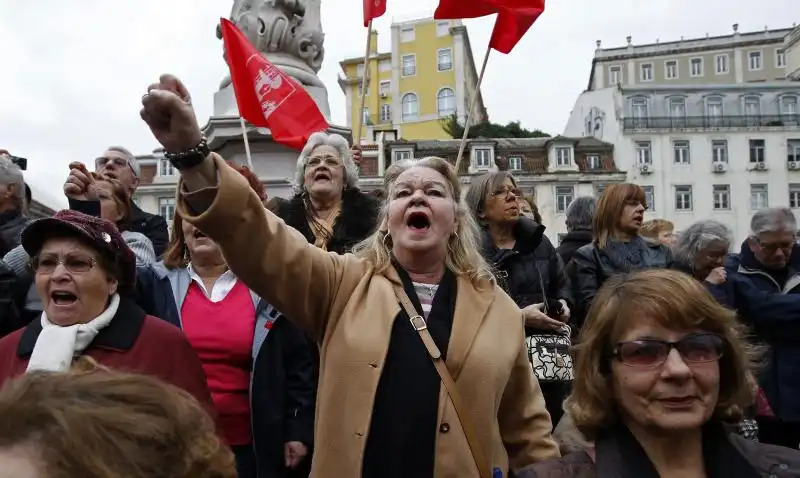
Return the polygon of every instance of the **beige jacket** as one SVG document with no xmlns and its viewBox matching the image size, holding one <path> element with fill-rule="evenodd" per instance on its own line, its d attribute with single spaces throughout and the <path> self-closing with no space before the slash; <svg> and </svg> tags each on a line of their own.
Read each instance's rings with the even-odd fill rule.
<svg viewBox="0 0 800 478">
<path fill-rule="evenodd" d="M 402 284 L 394 268 L 379 275 L 369 263 L 354 256 L 327 253 L 309 244 L 301 235 L 264 207 L 243 178 L 215 155 L 219 186 L 181 195 L 178 207 L 181 215 L 219 243 L 231 270 L 249 287 L 321 342 L 321 366 L 315 429 L 315 448 L 312 477 L 350 478 L 360 476 L 375 395 L 389 343 L 392 324 L 401 309 L 391 284 Z M 491 465 L 507 472 L 509 465 L 516 470 L 538 461 L 559 456 L 557 445 L 551 436 L 551 424 L 542 395 L 527 358 L 521 314 L 514 302 L 493 283 L 477 289 L 469 278 L 459 276 L 454 321 L 446 360 Z M 451 402 L 442 386 L 437 430 L 449 430 L 436 435 L 435 477 L 467 478 L 480 476 Z"/>
</svg>

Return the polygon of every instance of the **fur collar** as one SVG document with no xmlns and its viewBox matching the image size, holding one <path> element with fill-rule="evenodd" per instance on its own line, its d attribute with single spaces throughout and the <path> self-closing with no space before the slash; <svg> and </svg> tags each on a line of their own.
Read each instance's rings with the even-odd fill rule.
<svg viewBox="0 0 800 478">
<path fill-rule="evenodd" d="M 380 204 L 377 200 L 356 189 L 348 189 L 343 192 L 341 212 L 334 226 L 334 234 L 328 246 L 329 251 L 343 254 L 350 251 L 353 246 L 370 235 L 375 231 Z M 288 200 L 277 199 L 277 215 L 288 224 L 303 234 L 309 242 L 313 243 L 315 239 L 307 220 L 306 209 L 302 196 L 298 194 Z"/>
</svg>

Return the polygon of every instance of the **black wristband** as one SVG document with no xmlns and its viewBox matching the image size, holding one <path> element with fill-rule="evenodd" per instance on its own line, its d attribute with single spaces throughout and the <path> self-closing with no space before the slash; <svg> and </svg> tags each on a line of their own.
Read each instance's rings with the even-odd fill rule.
<svg viewBox="0 0 800 478">
<path fill-rule="evenodd" d="M 169 160 L 174 167 L 179 171 L 190 169 L 201 164 L 210 153 L 207 143 L 207 138 L 201 135 L 201 139 L 198 145 L 188 150 L 180 152 L 164 152 L 164 157 Z"/>
</svg>

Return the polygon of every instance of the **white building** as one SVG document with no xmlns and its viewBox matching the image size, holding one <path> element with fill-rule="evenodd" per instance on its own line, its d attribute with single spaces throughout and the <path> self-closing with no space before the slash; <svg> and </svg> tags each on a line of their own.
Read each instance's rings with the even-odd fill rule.
<svg viewBox="0 0 800 478">
<path fill-rule="evenodd" d="M 627 173 L 627 180 L 642 185 L 648 196 L 648 218 L 668 218 L 681 230 L 697 220 L 712 217 L 725 222 L 733 231 L 737 240 L 747 237 L 751 215 L 760 208 L 790 205 L 800 217 L 800 83 L 784 80 L 785 59 L 782 40 L 790 30 L 739 34 L 737 25 L 731 36 L 648 45 L 602 50 L 598 48 L 592 68 L 589 89 L 578 97 L 564 132 L 565 136 L 592 136 L 613 144 L 617 166 Z"/>
</svg>

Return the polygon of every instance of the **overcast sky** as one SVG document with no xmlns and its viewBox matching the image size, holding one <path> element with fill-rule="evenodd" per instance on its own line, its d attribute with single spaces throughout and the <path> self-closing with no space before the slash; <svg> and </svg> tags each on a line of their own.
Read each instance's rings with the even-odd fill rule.
<svg viewBox="0 0 800 478">
<path fill-rule="evenodd" d="M 124 145 L 136 154 L 146 153 L 158 146 L 138 114 L 142 93 L 162 72 L 172 72 L 184 80 L 192 94 L 201 124 L 212 114 L 212 96 L 226 72 L 215 30 L 220 16 L 228 16 L 233 2 L 222 0 L 0 0 L 0 147 L 30 159 L 27 180 L 59 196 L 69 161 L 80 160 L 90 162 L 109 144 Z M 491 120 L 498 122 L 520 120 L 524 126 L 556 134 L 562 131 L 575 100 L 587 84 L 596 40 L 602 40 L 604 47 L 624 45 L 627 34 L 637 43 L 731 33 L 731 25 L 738 22 L 742 31 L 790 27 L 793 21 L 800 21 L 800 0 L 603 0 L 549 0 L 544 14 L 510 55 L 492 55 L 482 89 Z M 336 82 L 341 58 L 364 55 L 365 31 L 361 22 L 361 0 L 321 0 L 326 53 L 320 76 L 328 88 L 333 123 L 345 124 L 344 96 Z M 390 0 L 387 15 L 376 21 L 381 52 L 390 49 L 389 28 L 393 17 L 431 16 L 438 0 Z M 477 63 L 481 61 L 494 19 L 466 20 Z"/>
</svg>

